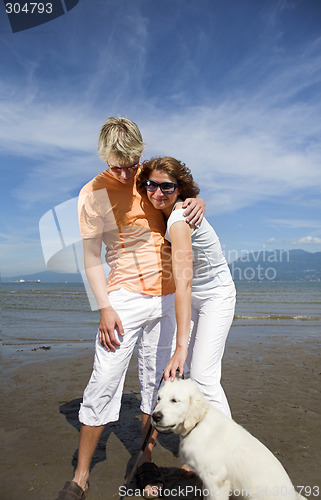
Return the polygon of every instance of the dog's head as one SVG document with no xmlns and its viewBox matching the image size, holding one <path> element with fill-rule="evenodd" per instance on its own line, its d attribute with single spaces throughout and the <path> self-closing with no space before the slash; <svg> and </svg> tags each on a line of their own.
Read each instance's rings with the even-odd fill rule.
<svg viewBox="0 0 321 500">
<path fill-rule="evenodd" d="M 156 405 L 152 415 L 152 423 L 158 431 L 163 431 L 170 430 L 180 435 L 184 436 L 195 427 L 197 423 L 201 421 L 205 416 L 208 410 L 209 405 L 200 391 L 196 383 L 190 379 L 186 380 L 176 379 L 173 381 L 166 381 L 163 386 L 158 392 Z"/>
</svg>

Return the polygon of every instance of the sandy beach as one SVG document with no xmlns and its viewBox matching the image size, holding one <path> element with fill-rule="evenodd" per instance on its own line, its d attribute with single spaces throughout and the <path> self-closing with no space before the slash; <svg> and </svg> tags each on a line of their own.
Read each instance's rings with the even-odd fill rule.
<svg viewBox="0 0 321 500">
<path fill-rule="evenodd" d="M 288 472 L 295 486 L 303 486 L 302 494 L 309 498 L 319 498 L 316 487 L 320 486 L 320 445 L 321 441 L 320 420 L 320 352 L 316 339 L 301 340 L 278 336 L 247 338 L 245 342 L 240 336 L 231 335 L 228 341 L 224 360 L 222 382 L 229 400 L 234 419 L 262 441 L 280 460 Z M 79 427 L 77 415 L 83 391 L 91 372 L 93 356 L 93 345 L 71 354 L 55 357 L 51 351 L 38 350 L 34 354 L 34 361 L 15 366 L 9 365 L 5 371 L 5 396 L 2 402 L 5 452 L 3 457 L 1 499 L 6 500 L 54 500 L 66 481 L 72 478 L 77 456 Z M 120 420 L 107 426 L 93 460 L 88 500 L 105 500 L 119 498 L 119 487 L 123 484 L 126 472 L 131 466 L 140 446 L 139 394 L 136 361 L 133 357 L 127 376 Z M 176 456 L 178 443 L 174 435 L 162 435 L 155 449 L 154 459 L 161 468 L 166 479 L 166 487 L 173 492 L 165 498 L 202 498 L 196 489 L 201 486 L 198 480 L 186 477 L 180 470 L 181 461 Z M 179 494 L 178 488 L 187 486 L 195 486 L 192 493 Z"/>
</svg>

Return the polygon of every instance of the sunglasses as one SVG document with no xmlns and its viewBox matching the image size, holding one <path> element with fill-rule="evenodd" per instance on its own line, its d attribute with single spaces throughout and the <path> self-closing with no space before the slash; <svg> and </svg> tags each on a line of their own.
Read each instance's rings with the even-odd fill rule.
<svg viewBox="0 0 321 500">
<path fill-rule="evenodd" d="M 172 194 L 177 188 L 178 186 L 179 185 L 173 182 L 165 182 L 159 183 L 155 181 L 150 180 L 146 180 L 145 183 L 145 187 L 147 191 L 152 192 L 156 192 L 158 188 L 160 188 L 163 194 Z"/>
</svg>

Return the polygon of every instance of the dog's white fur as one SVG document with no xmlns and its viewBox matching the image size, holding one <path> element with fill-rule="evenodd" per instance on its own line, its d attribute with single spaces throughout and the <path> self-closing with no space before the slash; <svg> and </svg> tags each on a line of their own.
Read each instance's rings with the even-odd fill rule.
<svg viewBox="0 0 321 500">
<path fill-rule="evenodd" d="M 289 477 L 281 464 L 265 446 L 242 427 L 208 403 L 198 388 L 197 384 L 190 379 L 186 380 L 166 381 L 158 393 L 156 405 L 152 418 L 153 425 L 160 431 L 170 430 L 180 435 L 181 439 L 180 448 L 180 457 L 192 467 L 202 480 L 207 498 L 218 500 L 227 500 L 231 493 L 238 497 L 254 500 L 296 500 L 303 497 L 296 493 Z"/>
</svg>

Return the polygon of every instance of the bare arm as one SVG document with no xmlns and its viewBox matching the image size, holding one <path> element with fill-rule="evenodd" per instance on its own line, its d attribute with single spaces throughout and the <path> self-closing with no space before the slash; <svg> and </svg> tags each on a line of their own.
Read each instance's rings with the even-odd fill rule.
<svg viewBox="0 0 321 500">
<path fill-rule="evenodd" d="M 101 345 L 107 349 L 115 351 L 116 347 L 114 347 L 121 345 L 115 335 L 115 327 L 120 335 L 124 333 L 121 321 L 117 313 L 112 307 L 110 303 L 106 289 L 106 281 L 101 258 L 101 254 L 102 240 L 100 236 L 96 238 L 86 239 L 83 240 L 84 250 L 84 261 L 86 273 L 88 280 L 96 299 L 100 313 L 99 337 Z"/>
<path fill-rule="evenodd" d="M 164 373 L 165 380 L 175 378 L 176 369 L 179 368 L 179 376 L 183 375 L 185 361 L 187 356 L 191 319 L 191 291 L 193 272 L 193 262 L 191 238 L 191 228 L 183 221 L 179 221 L 172 225 L 170 229 L 172 256 L 172 266 L 174 279 L 176 288 L 175 295 L 175 308 L 177 327 L 177 332 L 176 349 L 172 357 L 167 364 Z"/>
</svg>

